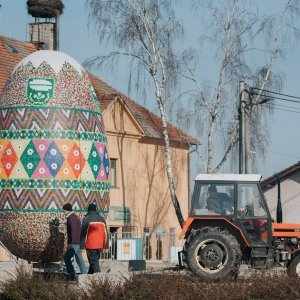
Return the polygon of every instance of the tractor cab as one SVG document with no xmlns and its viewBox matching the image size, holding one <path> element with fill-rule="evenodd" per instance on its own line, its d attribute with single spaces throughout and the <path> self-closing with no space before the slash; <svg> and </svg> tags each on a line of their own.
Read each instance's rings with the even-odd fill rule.
<svg viewBox="0 0 300 300">
<path fill-rule="evenodd" d="M 260 187 L 260 182 L 261 175 L 253 174 L 199 174 L 195 180 L 194 190 L 190 205 L 189 218 L 200 218 L 218 220 L 220 222 L 229 222 L 241 229 L 241 235 L 245 240 L 246 244 L 250 245 L 259 244 L 267 244 L 271 237 L 271 217 Z"/>
</svg>

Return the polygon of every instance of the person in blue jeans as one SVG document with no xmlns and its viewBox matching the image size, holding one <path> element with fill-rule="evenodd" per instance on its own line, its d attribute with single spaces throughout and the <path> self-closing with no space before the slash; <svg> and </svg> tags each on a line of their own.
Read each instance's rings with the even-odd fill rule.
<svg viewBox="0 0 300 300">
<path fill-rule="evenodd" d="M 82 254 L 80 247 L 81 223 L 79 217 L 73 212 L 71 203 L 66 203 L 63 207 L 63 211 L 67 219 L 67 236 L 68 244 L 67 249 L 64 255 L 64 260 L 68 274 L 68 280 L 72 281 L 76 280 L 76 274 L 72 263 L 72 259 L 75 255 L 75 259 L 79 267 L 82 274 L 86 274 L 87 270 L 83 259 Z"/>
</svg>

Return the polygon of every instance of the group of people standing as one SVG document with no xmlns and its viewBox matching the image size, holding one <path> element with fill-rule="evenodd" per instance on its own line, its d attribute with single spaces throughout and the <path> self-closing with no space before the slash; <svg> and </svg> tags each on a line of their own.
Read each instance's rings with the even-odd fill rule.
<svg viewBox="0 0 300 300">
<path fill-rule="evenodd" d="M 100 272 L 100 268 L 99 264 L 100 254 L 102 250 L 108 248 L 108 233 L 106 223 L 104 219 L 97 211 L 96 205 L 92 203 L 88 206 L 88 212 L 81 223 L 80 219 L 73 211 L 72 205 L 70 203 L 66 203 L 62 208 L 67 219 L 67 238 L 68 244 L 67 249 L 64 255 L 64 260 L 70 281 L 74 281 L 76 279 L 76 275 L 72 261 L 74 257 L 80 269 L 81 274 L 91 274 Z M 89 266 L 88 272 L 85 265 L 82 254 L 83 250 L 86 250 Z"/>
</svg>

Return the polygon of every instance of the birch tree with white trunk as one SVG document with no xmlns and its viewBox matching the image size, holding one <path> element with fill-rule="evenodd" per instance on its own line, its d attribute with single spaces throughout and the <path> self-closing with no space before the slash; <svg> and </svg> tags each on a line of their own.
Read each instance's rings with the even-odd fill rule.
<svg viewBox="0 0 300 300">
<path fill-rule="evenodd" d="M 173 45 L 183 34 L 183 28 L 177 21 L 172 6 L 171 1 L 164 0 L 86 0 L 89 10 L 89 17 L 90 23 L 94 28 L 101 43 L 105 41 L 111 45 L 115 49 L 105 56 L 97 56 L 90 59 L 87 63 L 88 66 L 101 66 L 103 63 L 115 61 L 119 56 L 126 56 L 131 58 L 132 65 L 138 73 L 136 79 L 135 85 L 139 85 L 141 78 L 141 70 L 150 76 L 162 122 L 163 133 L 163 137 L 165 145 L 165 154 L 167 166 L 167 174 L 171 199 L 174 206 L 179 223 L 182 227 L 184 221 L 176 194 L 173 175 L 169 136 L 167 127 L 166 104 L 170 89 L 176 85 L 178 64 Z"/>
<path fill-rule="evenodd" d="M 201 137 L 202 141 L 207 141 L 206 152 L 201 160 L 207 161 L 202 171 L 209 173 L 217 173 L 231 157 L 232 164 L 228 166 L 232 170 L 237 167 L 238 117 L 238 82 L 243 80 L 256 89 L 256 93 L 252 95 L 249 109 L 250 119 L 250 138 L 252 151 L 258 154 L 263 154 L 268 141 L 267 117 L 272 111 L 271 105 L 268 109 L 260 104 L 267 94 L 264 90 L 280 91 L 283 86 L 284 74 L 280 72 L 274 72 L 274 65 L 281 56 L 283 50 L 287 48 L 286 40 L 298 40 L 299 31 L 294 24 L 299 14 L 299 2 L 295 0 L 286 1 L 285 5 L 279 15 L 267 15 L 259 16 L 257 11 L 251 12 L 250 7 L 246 8 L 245 1 L 237 0 L 219 0 L 215 1 L 201 1 L 201 6 L 199 1 L 194 1 L 193 10 L 198 9 L 199 13 L 204 7 L 208 21 L 206 32 L 201 38 L 203 43 L 208 42 L 216 52 L 215 59 L 217 63 L 217 68 L 212 67 L 208 72 L 216 72 L 216 81 L 201 81 L 198 75 L 203 69 L 197 68 L 200 60 L 192 55 L 186 55 L 186 62 L 187 68 L 184 77 L 193 82 L 193 88 L 187 92 L 195 103 L 192 109 L 185 108 L 180 104 L 180 110 L 179 119 L 193 123 L 195 135 Z"/>
</svg>

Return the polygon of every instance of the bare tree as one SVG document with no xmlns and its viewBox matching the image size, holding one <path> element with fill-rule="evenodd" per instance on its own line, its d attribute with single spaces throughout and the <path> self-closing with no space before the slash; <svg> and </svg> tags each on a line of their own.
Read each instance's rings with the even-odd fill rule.
<svg viewBox="0 0 300 300">
<path fill-rule="evenodd" d="M 268 138 L 266 117 L 273 111 L 270 106 L 268 110 L 259 105 L 266 95 L 262 90 L 269 89 L 279 91 L 283 85 L 283 74 L 273 72 L 274 63 L 282 53 L 281 47 L 286 46 L 284 42 L 291 33 L 298 37 L 298 31 L 293 22 L 298 15 L 299 9 L 298 0 L 289 0 L 279 16 L 260 16 L 246 8 L 245 1 L 235 0 L 217 1 L 203 1 L 201 8 L 212 13 L 208 15 L 209 23 L 206 33 L 202 38 L 202 42 L 209 42 L 216 50 L 216 59 L 218 63 L 216 81 L 214 85 L 210 82 L 203 82 L 198 79 L 198 69 L 193 56 L 186 54 L 188 68 L 184 76 L 193 82 L 195 88 L 188 92 L 194 101 L 194 107 L 190 109 L 181 108 L 181 120 L 193 119 L 195 128 L 199 128 L 197 135 L 207 135 L 207 147 L 205 173 L 217 173 L 230 156 L 235 162 L 238 138 L 238 102 L 237 88 L 239 80 L 245 80 L 253 87 L 257 88 L 256 92 L 251 99 L 249 110 L 251 129 L 251 144 L 252 150 L 263 154 Z M 194 1 L 195 7 L 199 8 L 199 1 Z M 256 46 L 262 45 L 266 41 L 266 48 Z M 255 68 L 255 65 L 259 65 L 263 67 Z M 220 144 L 224 148 L 220 152 Z M 214 70 L 213 66 L 210 71 Z"/>
<path fill-rule="evenodd" d="M 173 203 L 179 223 L 182 227 L 184 221 L 176 194 L 172 170 L 172 164 L 165 106 L 167 101 L 170 89 L 176 85 L 177 81 L 177 71 L 178 65 L 176 56 L 173 49 L 173 44 L 183 33 L 183 29 L 177 21 L 170 1 L 166 0 L 86 0 L 90 11 L 90 22 L 95 26 L 100 42 L 106 41 L 111 44 L 116 50 L 110 53 L 106 56 L 99 56 L 91 58 L 88 62 L 89 66 L 95 65 L 100 66 L 105 62 L 110 61 L 115 61 L 118 56 L 126 56 L 132 59 L 132 64 L 138 72 L 136 83 L 141 79 L 141 70 L 145 72 L 149 75 L 152 81 L 156 99 L 162 120 L 163 136 L 165 144 L 165 153 L 167 164 L 167 173 L 172 203 Z"/>
</svg>

